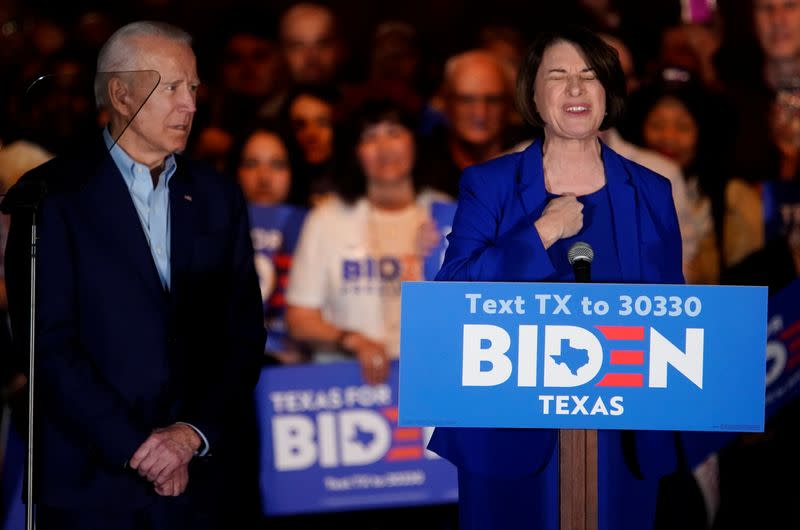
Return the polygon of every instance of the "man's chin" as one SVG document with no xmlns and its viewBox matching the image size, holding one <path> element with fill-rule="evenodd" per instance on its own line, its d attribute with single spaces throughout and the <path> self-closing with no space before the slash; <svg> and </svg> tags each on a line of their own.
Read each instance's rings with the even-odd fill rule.
<svg viewBox="0 0 800 530">
<path fill-rule="evenodd" d="M 188 138 L 186 140 L 179 142 L 176 143 L 172 152 L 177 154 L 181 154 L 186 150 L 188 143 Z M 188 131 L 186 135 L 188 137 Z"/>
<path fill-rule="evenodd" d="M 329 82 L 328 76 L 321 70 L 306 70 L 301 72 L 298 79 L 301 84 L 316 85 L 323 85 Z"/>
<path fill-rule="evenodd" d="M 786 62 L 796 62 L 800 56 L 800 48 L 797 47 L 790 44 L 775 44 L 769 48 L 766 53 L 767 57 L 773 61 Z"/>
<path fill-rule="evenodd" d="M 492 138 L 491 136 L 483 134 L 475 134 L 469 135 L 462 136 L 462 141 L 466 144 L 478 148 L 491 142 Z"/>
</svg>

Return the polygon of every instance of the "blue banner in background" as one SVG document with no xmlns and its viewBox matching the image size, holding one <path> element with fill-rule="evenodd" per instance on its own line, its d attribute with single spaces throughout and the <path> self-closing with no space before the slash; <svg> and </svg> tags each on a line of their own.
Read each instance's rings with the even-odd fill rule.
<svg viewBox="0 0 800 530">
<path fill-rule="evenodd" d="M 452 224 L 455 213 L 457 207 L 457 203 L 432 202 L 431 207 L 431 216 L 435 223 L 441 235 L 441 240 L 439 245 L 425 258 L 424 269 L 424 278 L 427 280 L 433 280 L 441 267 L 448 244 L 447 237 L 452 229 Z"/>
<path fill-rule="evenodd" d="M 766 357 L 766 402 L 767 418 L 771 417 L 785 405 L 800 396 L 800 302 L 800 280 L 797 280 L 769 299 L 769 314 L 768 337 Z"/>
<path fill-rule="evenodd" d="M 268 332 L 265 351 L 276 352 L 285 352 L 296 348 L 289 338 L 285 323 L 285 295 L 293 254 L 308 210 L 290 205 L 281 205 L 271 206 L 249 206 L 249 213 L 251 232 L 251 238 L 255 253 L 255 266 L 258 277 L 264 305 L 265 323 Z"/>
<path fill-rule="evenodd" d="M 344 362 L 333 364 L 264 368 L 256 390 L 261 446 L 260 478 L 263 512 L 268 515 L 280 515 L 409 506 L 453 502 L 457 499 L 457 471 L 451 464 L 425 449 L 431 430 L 414 427 L 397 427 L 397 362 L 393 362 L 390 378 L 386 383 L 372 386 L 363 383 L 358 362 Z"/>
<path fill-rule="evenodd" d="M 763 431 L 765 410 L 765 364 L 767 288 L 721 286 L 506 283 L 412 282 L 403 284 L 400 425 L 413 425 L 609 429 L 653 429 L 713 431 Z"/>
<path fill-rule="evenodd" d="M 23 502 L 23 480 L 26 463 L 26 444 L 13 426 L 9 426 L 7 439 L 0 439 L 0 443 L 5 443 L 4 459 L 2 467 L 2 480 L 0 480 L 0 530 L 25 530 L 26 520 L 25 504 Z M 10 410 L 6 409 L 2 413 L 10 415 Z"/>
</svg>

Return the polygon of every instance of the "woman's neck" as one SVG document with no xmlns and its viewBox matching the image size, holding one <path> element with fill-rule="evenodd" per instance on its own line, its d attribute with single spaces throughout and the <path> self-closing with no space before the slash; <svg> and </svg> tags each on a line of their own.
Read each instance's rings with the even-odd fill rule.
<svg viewBox="0 0 800 530">
<path fill-rule="evenodd" d="M 368 183 L 367 195 L 367 199 L 371 206 L 383 210 L 399 210 L 407 207 L 414 203 L 415 197 L 415 191 L 413 186 L 412 179 L 410 177 L 390 183 Z"/>
<path fill-rule="evenodd" d="M 596 137 L 584 139 L 567 139 L 546 135 L 542 149 L 545 186 L 549 192 L 557 194 L 565 194 L 585 195 L 600 189 L 605 183 L 605 176 L 600 143 Z"/>
</svg>

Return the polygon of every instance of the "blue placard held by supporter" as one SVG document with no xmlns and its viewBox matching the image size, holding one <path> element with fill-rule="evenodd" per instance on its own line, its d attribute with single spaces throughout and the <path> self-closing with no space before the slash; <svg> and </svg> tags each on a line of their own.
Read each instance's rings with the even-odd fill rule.
<svg viewBox="0 0 800 530">
<path fill-rule="evenodd" d="M 13 427 L 7 431 L 8 437 L 5 441 L 4 461 L 0 478 L 0 530 L 21 530 L 25 528 L 26 516 L 23 500 L 23 484 L 26 461 L 26 443 Z"/>
<path fill-rule="evenodd" d="M 800 226 L 800 184 L 794 181 L 767 181 L 762 184 L 762 197 L 764 220 L 764 233 L 765 241 L 769 241 L 777 237 L 784 237 L 790 240 L 797 236 Z"/>
<path fill-rule="evenodd" d="M 798 279 L 769 299 L 769 309 L 768 339 L 766 357 L 766 409 L 768 419 L 785 405 L 800 396 L 800 305 L 797 300 L 800 295 L 800 280 Z"/>
<path fill-rule="evenodd" d="M 359 365 L 353 361 L 331 364 L 264 368 L 256 390 L 261 445 L 260 480 L 263 512 L 268 515 L 281 515 L 455 502 L 457 495 L 456 470 L 451 464 L 425 449 L 432 429 L 398 427 L 397 419 L 397 362 L 393 363 L 389 381 L 375 386 L 363 383 Z"/>
<path fill-rule="evenodd" d="M 410 282 L 403 285 L 400 425 L 415 425 L 550 428 L 728 431 L 763 431 L 765 407 L 766 288 L 666 285 L 426 282 Z"/>
<path fill-rule="evenodd" d="M 292 257 L 308 210 L 296 206 L 280 204 L 272 206 L 249 206 L 251 237 L 255 253 L 255 264 L 264 303 L 265 323 L 267 330 L 267 340 L 264 351 L 275 352 L 286 352 L 294 347 L 288 336 L 285 321 L 285 294 Z"/>
<path fill-rule="evenodd" d="M 448 244 L 447 237 L 452 229 L 452 224 L 455 213 L 457 207 L 457 203 L 449 203 L 435 201 L 431 203 L 431 216 L 436 225 L 437 229 L 441 235 L 441 239 L 439 245 L 435 248 L 426 256 L 424 264 L 424 278 L 427 280 L 433 280 L 441 267 Z"/>
</svg>

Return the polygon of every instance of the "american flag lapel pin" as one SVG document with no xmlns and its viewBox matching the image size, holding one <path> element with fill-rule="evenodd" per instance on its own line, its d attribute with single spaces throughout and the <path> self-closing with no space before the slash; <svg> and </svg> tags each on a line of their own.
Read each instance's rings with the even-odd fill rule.
<svg viewBox="0 0 800 530">
<path fill-rule="evenodd" d="M 183 196 L 183 199 L 189 202 L 192 202 L 192 196 L 188 194 Z"/>
</svg>

